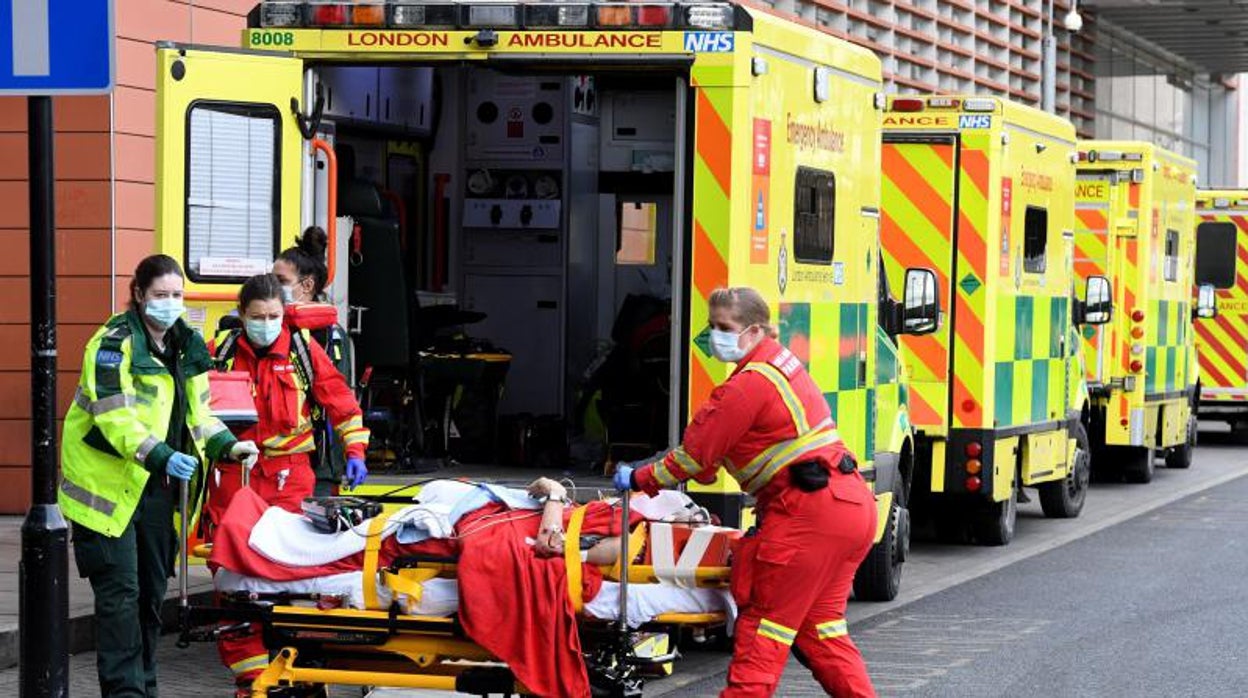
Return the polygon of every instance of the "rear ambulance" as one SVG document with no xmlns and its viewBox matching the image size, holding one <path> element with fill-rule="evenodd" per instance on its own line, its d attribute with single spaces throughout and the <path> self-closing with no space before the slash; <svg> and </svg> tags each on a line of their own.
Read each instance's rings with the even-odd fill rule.
<svg viewBox="0 0 1248 698">
<path fill-rule="evenodd" d="M 1196 340 L 1200 371 L 1199 394 L 1200 418 L 1227 421 L 1239 434 L 1248 430 L 1248 190 L 1201 190 L 1196 193 L 1196 244 L 1195 293 L 1204 284 L 1212 285 L 1216 297 L 1216 317 L 1195 321 Z"/>
<path fill-rule="evenodd" d="M 390 410 L 423 403 L 416 389 L 443 360 L 418 352 L 426 338 L 418 305 L 447 301 L 483 319 L 465 328 L 473 338 L 507 350 L 511 360 L 499 409 L 504 418 L 543 414 L 572 422 L 581 403 L 581 381 L 632 298 L 649 299 L 669 307 L 670 323 L 639 364 L 655 398 L 629 407 L 646 428 L 633 444 L 639 457 L 678 442 L 684 423 L 729 370 L 709 354 L 707 297 L 719 285 L 754 285 L 771 300 L 783 337 L 824 390 L 845 440 L 880 493 L 880 542 L 860 574 L 859 598 L 891 598 L 896 595 L 909 532 L 898 472 L 912 449 L 891 319 L 907 315 L 911 332 L 935 317 L 935 306 L 918 303 L 883 315 L 878 236 L 880 62 L 871 52 L 787 20 L 727 3 L 584 3 L 311 2 L 268 0 L 255 9 L 241 49 L 162 45 L 158 51 L 159 247 L 186 263 L 191 318 L 210 330 L 245 276 L 261 271 L 308 224 L 330 230 L 332 295 L 356 340 L 357 375 L 390 375 L 406 394 Z M 693 493 L 734 525 L 747 503 L 733 482 L 722 481 Z M 626 439 L 607 433 L 610 453 Z"/>
<path fill-rule="evenodd" d="M 1114 288 L 1114 321 L 1099 330 L 1084 329 L 1084 351 L 1093 405 L 1091 434 L 1096 465 L 1119 468 L 1129 482 L 1147 483 L 1153 478 L 1155 454 L 1164 452 L 1168 467 L 1189 468 L 1196 435 L 1194 405 L 1197 377 L 1191 296 L 1193 286 L 1195 247 L 1194 221 L 1196 165 L 1193 161 L 1147 143 L 1088 141 L 1079 144 L 1077 207 L 1078 214 L 1076 270 L 1079 276 L 1108 275 Z"/>
<path fill-rule="evenodd" d="M 1084 419 L 1087 405 L 1077 347 L 1071 342 L 1072 327 L 1086 320 L 1103 322 L 1107 297 L 1088 312 L 1074 296 L 1072 253 L 1075 133 L 1068 121 L 994 97 L 892 97 L 883 121 L 883 244 L 889 280 L 900 279 L 906 266 L 936 269 L 941 306 L 949 310 L 939 331 L 928 336 L 902 338 L 902 357 L 910 372 L 909 412 L 919 439 L 914 505 L 933 516 L 941 537 L 958 541 L 968 533 L 981 544 L 1002 545 L 1013 539 L 1020 487 L 1038 487 L 1046 516 L 1078 517 L 1084 503 L 1089 473 L 1089 451 Z M 1103 278 L 1089 286 L 1092 295 L 1104 295 Z"/>
</svg>

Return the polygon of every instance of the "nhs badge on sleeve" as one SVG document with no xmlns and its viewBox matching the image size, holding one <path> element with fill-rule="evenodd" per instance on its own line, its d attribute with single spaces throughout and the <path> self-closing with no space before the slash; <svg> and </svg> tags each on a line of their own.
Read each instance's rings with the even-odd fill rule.
<svg viewBox="0 0 1248 698">
<path fill-rule="evenodd" d="M 97 351 L 96 358 L 96 364 L 105 367 L 115 367 L 120 366 L 124 358 L 122 352 L 102 349 Z"/>
<path fill-rule="evenodd" d="M 959 129 L 987 129 L 991 128 L 991 115 L 962 115 L 959 119 Z"/>
<path fill-rule="evenodd" d="M 684 49 L 689 52 L 700 53 L 733 52 L 734 48 L 734 36 L 732 32 L 689 31 L 684 34 Z"/>
</svg>

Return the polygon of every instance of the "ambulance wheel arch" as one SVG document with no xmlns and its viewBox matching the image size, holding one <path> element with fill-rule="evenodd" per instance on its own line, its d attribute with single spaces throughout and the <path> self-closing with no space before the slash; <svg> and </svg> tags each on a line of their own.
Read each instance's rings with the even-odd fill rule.
<svg viewBox="0 0 1248 698">
<path fill-rule="evenodd" d="M 251 275 L 268 272 L 276 255 L 295 240 L 300 224 L 302 162 L 306 150 L 300 114 L 293 107 L 303 104 L 303 61 L 288 56 L 235 49 L 198 49 L 160 43 L 157 48 L 156 191 L 156 249 L 177 259 L 187 274 L 187 321 L 210 337 L 218 318 L 232 309 L 239 284 Z"/>
</svg>

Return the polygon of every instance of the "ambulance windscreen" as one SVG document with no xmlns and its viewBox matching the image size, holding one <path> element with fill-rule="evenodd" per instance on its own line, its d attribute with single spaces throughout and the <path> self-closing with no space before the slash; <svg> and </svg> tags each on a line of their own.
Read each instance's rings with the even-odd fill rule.
<svg viewBox="0 0 1248 698">
<path fill-rule="evenodd" d="M 1197 227 L 1196 285 L 1211 284 L 1218 289 L 1227 289 L 1235 286 L 1237 251 L 1237 225 L 1227 222 L 1204 222 Z"/>
</svg>

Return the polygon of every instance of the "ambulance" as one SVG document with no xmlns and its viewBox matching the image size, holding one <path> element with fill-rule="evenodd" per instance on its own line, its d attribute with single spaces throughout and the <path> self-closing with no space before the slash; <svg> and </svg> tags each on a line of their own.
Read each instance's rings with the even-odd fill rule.
<svg viewBox="0 0 1248 698">
<path fill-rule="evenodd" d="M 1076 298 L 1073 265 L 1075 134 L 1071 123 L 1040 111 L 991 96 L 897 96 L 890 98 L 883 119 L 882 239 L 887 275 L 895 283 L 911 266 L 936 270 L 939 301 L 948 314 L 937 333 L 901 339 L 902 360 L 909 370 L 909 414 L 918 438 L 914 506 L 933 520 L 939 537 L 955 542 L 969 537 L 982 545 L 1005 545 L 1013 539 L 1021 487 L 1037 487 L 1047 517 L 1077 517 L 1083 508 L 1089 478 L 1088 401 L 1074 328 L 1108 320 L 1107 279 L 1099 276 L 1086 281 L 1085 301 Z"/>
<path fill-rule="evenodd" d="M 255 7 L 240 47 L 158 45 L 158 246 L 186 265 L 189 316 L 207 332 L 230 307 L 241 280 L 268 269 L 273 257 L 309 225 L 322 225 L 330 238 L 331 295 L 354 338 L 358 382 L 378 440 L 415 420 L 447 422 L 440 410 L 423 410 L 432 378 L 494 361 L 507 364 L 497 419 L 551 416 L 571 422 L 583 401 L 582 380 L 638 297 L 665 308 L 649 315 L 646 354 L 635 355 L 636 387 L 653 397 L 620 407 L 644 433 L 625 438 L 607 428 L 609 450 L 630 438 L 641 456 L 678 442 L 684 423 L 730 369 L 710 356 L 707 298 L 717 286 L 753 285 L 770 299 L 783 341 L 808 367 L 827 397 L 840 432 L 878 493 L 880 542 L 865 563 L 856 586 L 859 598 L 895 597 L 909 540 L 904 481 L 914 452 L 896 336 L 932 331 L 939 318 L 933 274 L 917 269 L 888 285 L 879 268 L 881 63 L 871 52 L 776 16 L 728 3 L 315 2 L 268 0 Z M 692 493 L 737 525 L 747 502 L 732 481 L 723 479 Z M 468 336 L 462 351 L 425 351 L 436 307 Z"/>
<path fill-rule="evenodd" d="M 1197 319 L 1195 326 L 1200 375 L 1199 386 L 1199 414 L 1202 419 L 1225 420 L 1239 435 L 1248 430 L 1248 190 L 1199 190 L 1196 199 L 1196 255 L 1195 272 L 1196 294 L 1214 292 L 1216 300 L 1216 318 Z"/>
<path fill-rule="evenodd" d="M 1091 434 L 1097 467 L 1118 469 L 1128 482 L 1147 483 L 1153 478 L 1156 454 L 1164 454 L 1167 467 L 1189 468 L 1196 439 L 1195 403 L 1198 369 L 1195 352 L 1193 288 L 1195 248 L 1194 224 L 1196 164 L 1188 159 L 1145 142 L 1086 141 L 1079 144 L 1077 197 L 1076 270 L 1081 279 L 1103 274 L 1112 280 L 1115 314 L 1112 324 L 1083 331 L 1085 363 L 1093 404 Z"/>
</svg>

